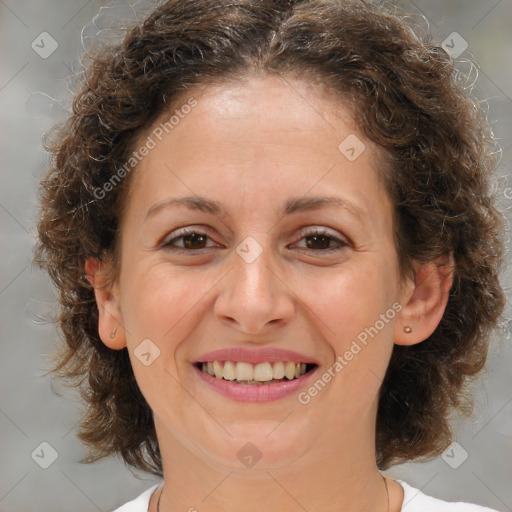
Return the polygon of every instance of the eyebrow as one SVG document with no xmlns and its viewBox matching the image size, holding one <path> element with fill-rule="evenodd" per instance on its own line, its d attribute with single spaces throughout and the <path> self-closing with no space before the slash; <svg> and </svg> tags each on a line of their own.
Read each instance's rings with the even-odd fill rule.
<svg viewBox="0 0 512 512">
<path fill-rule="evenodd" d="M 365 217 L 363 210 L 352 202 L 346 199 L 334 196 L 318 196 L 316 197 L 298 197 L 289 199 L 283 209 L 283 214 L 288 215 L 300 212 L 310 211 L 328 207 L 335 207 L 345 209 L 361 220 Z M 146 219 L 155 215 L 159 212 L 165 209 L 175 207 L 184 207 L 190 210 L 197 210 L 223 217 L 229 216 L 221 204 L 216 201 L 199 196 L 190 196 L 186 197 L 166 199 L 152 205 L 147 212 Z"/>
</svg>

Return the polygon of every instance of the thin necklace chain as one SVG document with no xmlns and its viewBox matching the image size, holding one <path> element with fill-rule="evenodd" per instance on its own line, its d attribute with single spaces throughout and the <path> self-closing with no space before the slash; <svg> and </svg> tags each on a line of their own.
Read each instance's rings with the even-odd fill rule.
<svg viewBox="0 0 512 512">
<path fill-rule="evenodd" d="M 389 512 L 390 506 L 389 495 L 388 484 L 386 479 L 381 473 L 381 476 L 384 482 L 385 486 L 386 493 L 387 499 L 387 512 Z M 163 493 L 163 486 L 157 502 L 157 512 L 160 512 L 160 500 Z"/>
</svg>

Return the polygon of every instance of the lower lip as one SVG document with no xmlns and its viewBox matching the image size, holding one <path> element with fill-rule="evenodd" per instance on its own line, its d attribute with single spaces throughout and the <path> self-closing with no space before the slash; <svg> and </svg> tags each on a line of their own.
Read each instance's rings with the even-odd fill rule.
<svg viewBox="0 0 512 512">
<path fill-rule="evenodd" d="M 298 378 L 280 383 L 264 385 L 248 385 L 236 384 L 230 381 L 213 377 L 193 365 L 194 370 L 199 373 L 200 378 L 215 391 L 231 399 L 241 402 L 265 402 L 277 400 L 297 393 L 309 380 L 318 371 L 318 366 L 311 371 Z"/>
</svg>

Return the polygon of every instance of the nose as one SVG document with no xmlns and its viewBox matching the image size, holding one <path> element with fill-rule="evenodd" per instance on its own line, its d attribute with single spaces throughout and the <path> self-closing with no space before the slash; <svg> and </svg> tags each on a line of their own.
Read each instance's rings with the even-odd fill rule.
<svg viewBox="0 0 512 512">
<path fill-rule="evenodd" d="M 295 297 L 292 291 L 294 287 L 287 280 L 282 267 L 268 245 L 263 245 L 262 241 L 264 237 L 258 237 L 259 246 L 264 250 L 254 259 L 246 258 L 243 252 L 233 252 L 233 268 L 219 284 L 221 288 L 214 305 L 214 314 L 230 327 L 251 335 L 265 334 L 269 325 L 279 326 L 287 324 L 295 312 Z M 255 250 L 253 245 L 250 250 Z"/>
</svg>

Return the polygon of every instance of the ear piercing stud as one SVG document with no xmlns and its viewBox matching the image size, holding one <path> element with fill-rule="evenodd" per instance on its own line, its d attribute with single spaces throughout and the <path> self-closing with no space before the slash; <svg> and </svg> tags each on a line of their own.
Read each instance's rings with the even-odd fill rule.
<svg viewBox="0 0 512 512">
<path fill-rule="evenodd" d="M 117 326 L 110 334 L 110 338 L 113 339 L 115 337 L 117 330 Z"/>
<path fill-rule="evenodd" d="M 404 332 L 407 333 L 411 333 L 412 331 L 412 326 L 409 325 L 404 327 Z"/>
</svg>

